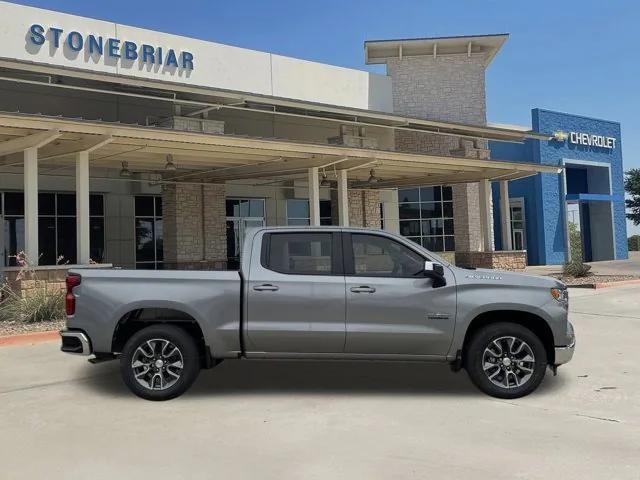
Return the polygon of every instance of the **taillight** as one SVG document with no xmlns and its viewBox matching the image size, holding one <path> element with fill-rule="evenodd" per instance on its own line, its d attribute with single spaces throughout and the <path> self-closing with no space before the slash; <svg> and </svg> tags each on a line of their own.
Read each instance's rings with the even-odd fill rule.
<svg viewBox="0 0 640 480">
<path fill-rule="evenodd" d="M 75 297 L 73 294 L 73 289 L 81 284 L 81 280 L 80 275 L 74 274 L 69 274 L 66 278 L 66 287 L 67 289 L 65 299 L 65 306 L 67 315 L 74 315 L 75 311 Z"/>
</svg>

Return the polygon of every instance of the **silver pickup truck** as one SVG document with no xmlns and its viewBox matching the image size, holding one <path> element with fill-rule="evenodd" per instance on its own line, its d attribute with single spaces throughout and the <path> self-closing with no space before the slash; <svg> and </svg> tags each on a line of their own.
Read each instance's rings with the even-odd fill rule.
<svg viewBox="0 0 640 480">
<path fill-rule="evenodd" d="M 474 384 L 487 394 L 503 398 L 516 398 L 532 392 L 541 382 L 549 365 L 553 370 L 572 359 L 575 341 L 573 327 L 568 321 L 568 298 L 565 286 L 554 279 L 499 271 L 457 268 L 405 238 L 384 231 L 334 227 L 259 228 L 247 233 L 239 271 L 166 271 L 83 269 L 71 270 L 67 279 L 67 327 L 61 332 L 63 352 L 94 356 L 92 363 L 119 357 L 123 381 L 138 396 L 152 400 L 166 400 L 184 393 L 195 380 L 201 368 L 210 368 L 225 359 L 295 359 L 408 360 L 448 362 L 455 371 L 465 368 Z"/>
</svg>

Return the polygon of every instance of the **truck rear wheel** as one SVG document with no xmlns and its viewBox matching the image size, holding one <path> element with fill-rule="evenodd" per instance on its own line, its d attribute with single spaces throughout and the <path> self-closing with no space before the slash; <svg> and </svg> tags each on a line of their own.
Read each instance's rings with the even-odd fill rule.
<svg viewBox="0 0 640 480">
<path fill-rule="evenodd" d="M 500 398 L 518 398 L 527 395 L 536 389 L 543 380 L 547 366 L 547 360 L 546 351 L 542 342 L 532 331 L 518 324 L 505 322 L 486 325 L 475 332 L 469 343 L 464 356 L 464 365 L 473 383 L 482 391 L 492 396 Z"/>
<path fill-rule="evenodd" d="M 123 349 L 120 366 L 122 378 L 129 389 L 138 396 L 145 399 L 159 401 L 172 399 L 184 393 L 196 379 L 200 368 L 200 361 L 197 346 L 193 338 L 184 330 L 174 325 L 157 324 L 145 328 L 135 333 L 126 343 Z"/>
</svg>

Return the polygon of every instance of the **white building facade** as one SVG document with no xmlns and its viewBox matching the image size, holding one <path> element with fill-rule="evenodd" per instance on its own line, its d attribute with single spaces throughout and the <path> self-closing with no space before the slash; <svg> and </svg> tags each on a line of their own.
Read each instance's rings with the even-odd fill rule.
<svg viewBox="0 0 640 480">
<path fill-rule="evenodd" d="M 485 71 L 507 35 L 376 41 L 365 42 L 365 62 L 387 64 L 385 76 L 12 4 L 0 1 L 0 15 L 13 20 L 0 30 L 0 196 L 4 235 L 2 240 L 3 262 L 10 272 L 23 250 L 33 266 L 103 263 L 132 268 L 235 268 L 244 230 L 259 225 L 346 225 L 388 229 L 399 232 L 461 264 L 518 268 L 524 265 L 524 252 L 493 249 L 491 184 L 543 173 L 559 173 L 555 167 L 504 160 L 492 160 L 487 141 L 516 142 L 549 137 L 524 129 L 486 125 Z M 501 224 L 509 229 L 508 217 Z"/>
</svg>

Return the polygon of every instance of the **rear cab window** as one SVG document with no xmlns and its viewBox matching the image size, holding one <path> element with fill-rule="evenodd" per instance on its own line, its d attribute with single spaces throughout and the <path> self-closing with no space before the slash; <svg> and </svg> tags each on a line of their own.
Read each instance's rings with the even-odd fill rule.
<svg viewBox="0 0 640 480">
<path fill-rule="evenodd" d="M 264 234 L 262 242 L 261 263 L 264 268 L 280 273 L 294 275 L 342 275 L 342 253 L 338 232 L 279 232 Z"/>
</svg>

